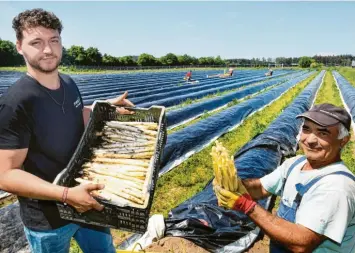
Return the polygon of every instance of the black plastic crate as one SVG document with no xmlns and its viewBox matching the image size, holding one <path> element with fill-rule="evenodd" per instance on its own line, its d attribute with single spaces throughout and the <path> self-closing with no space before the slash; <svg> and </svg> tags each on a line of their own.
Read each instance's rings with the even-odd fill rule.
<svg viewBox="0 0 355 253">
<path fill-rule="evenodd" d="M 90 210 L 86 212 L 82 213 L 77 212 L 74 208 L 69 205 L 65 205 L 61 202 L 57 202 L 59 212 L 62 219 L 70 220 L 83 223 L 108 227 L 134 232 L 145 233 L 148 223 L 149 215 L 152 203 L 160 166 L 160 161 L 167 136 L 166 129 L 167 127 L 165 113 L 165 108 L 160 106 L 153 106 L 149 108 L 125 108 L 135 112 L 135 114 L 129 115 L 121 115 L 117 113 L 115 107 L 105 102 L 95 102 L 91 117 L 75 152 L 66 168 L 56 177 L 55 184 L 68 187 L 72 187 L 78 184 L 75 180 L 83 165 L 91 155 L 90 149 L 95 143 L 96 139 L 95 132 L 103 127 L 104 123 L 111 120 L 124 121 L 149 122 L 154 122 L 159 124 L 157 140 L 153 163 L 153 169 L 151 175 L 149 193 L 149 198 L 144 209 L 128 206 L 120 207 L 101 199 L 95 199 L 104 206 L 103 211 Z"/>
</svg>

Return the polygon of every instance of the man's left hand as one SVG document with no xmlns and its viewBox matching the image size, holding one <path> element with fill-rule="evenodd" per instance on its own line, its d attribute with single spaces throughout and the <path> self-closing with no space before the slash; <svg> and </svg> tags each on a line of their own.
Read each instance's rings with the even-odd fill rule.
<svg viewBox="0 0 355 253">
<path fill-rule="evenodd" d="M 132 111 L 130 111 L 122 107 L 118 107 L 121 106 L 129 107 L 133 107 L 135 106 L 132 102 L 127 99 L 128 94 L 127 90 L 124 94 L 118 97 L 111 99 L 109 99 L 106 101 L 113 105 L 118 106 L 116 110 L 117 110 L 118 113 L 123 114 L 134 114 L 134 112 Z"/>
<path fill-rule="evenodd" d="M 243 185 L 240 179 L 238 178 L 240 182 L 238 182 L 238 191 L 236 192 L 231 192 L 222 188 L 214 182 L 214 190 L 217 197 L 218 203 L 221 206 L 225 207 L 225 208 L 243 212 L 243 213 L 247 214 L 255 207 L 256 203 L 251 197 Z"/>
</svg>

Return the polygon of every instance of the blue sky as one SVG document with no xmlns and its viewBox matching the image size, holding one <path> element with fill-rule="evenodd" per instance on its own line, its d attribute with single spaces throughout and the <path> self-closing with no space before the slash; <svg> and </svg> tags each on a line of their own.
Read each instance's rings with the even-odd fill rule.
<svg viewBox="0 0 355 253">
<path fill-rule="evenodd" d="M 159 57 L 170 52 L 177 54 L 187 54 L 198 57 L 219 55 L 223 58 L 239 58 L 291 56 L 339 54 L 355 54 L 355 2 L 204 2 L 200 1 L 196 2 L 90 2 L 12 2 L 0 2 L 0 38 L 15 41 L 15 36 L 11 26 L 11 22 L 14 16 L 25 9 L 40 7 L 52 11 L 62 20 L 64 27 L 62 37 L 64 46 L 81 45 L 86 48 L 91 46 L 97 47 L 103 53 L 107 53 L 115 56 L 136 55 L 147 53 Z"/>
</svg>

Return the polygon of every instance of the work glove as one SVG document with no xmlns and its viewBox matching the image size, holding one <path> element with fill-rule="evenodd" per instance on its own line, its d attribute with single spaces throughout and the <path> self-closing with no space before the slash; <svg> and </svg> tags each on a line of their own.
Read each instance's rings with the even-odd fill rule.
<svg viewBox="0 0 355 253">
<path fill-rule="evenodd" d="M 219 186 L 215 180 L 213 182 L 214 190 L 217 197 L 219 207 L 220 206 L 225 207 L 225 208 L 243 212 L 245 214 L 247 214 L 255 207 L 256 203 L 251 197 L 246 189 L 243 184 L 240 178 L 239 177 L 237 178 L 238 184 L 238 188 L 236 192 L 232 192 L 222 188 L 223 187 Z"/>
</svg>

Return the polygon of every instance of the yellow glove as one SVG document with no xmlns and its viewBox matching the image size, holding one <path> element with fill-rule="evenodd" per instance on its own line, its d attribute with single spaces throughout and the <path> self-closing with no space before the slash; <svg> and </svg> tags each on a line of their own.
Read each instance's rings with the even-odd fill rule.
<svg viewBox="0 0 355 253">
<path fill-rule="evenodd" d="M 248 214 L 249 211 L 253 209 L 253 208 L 256 204 L 256 202 L 252 200 L 251 196 L 249 194 L 242 183 L 240 178 L 238 176 L 238 191 L 234 193 L 224 189 L 218 185 L 215 181 L 213 182 L 215 194 L 216 194 L 219 206 L 222 206 L 228 209 L 231 209 L 243 212 L 243 213 Z"/>
</svg>

